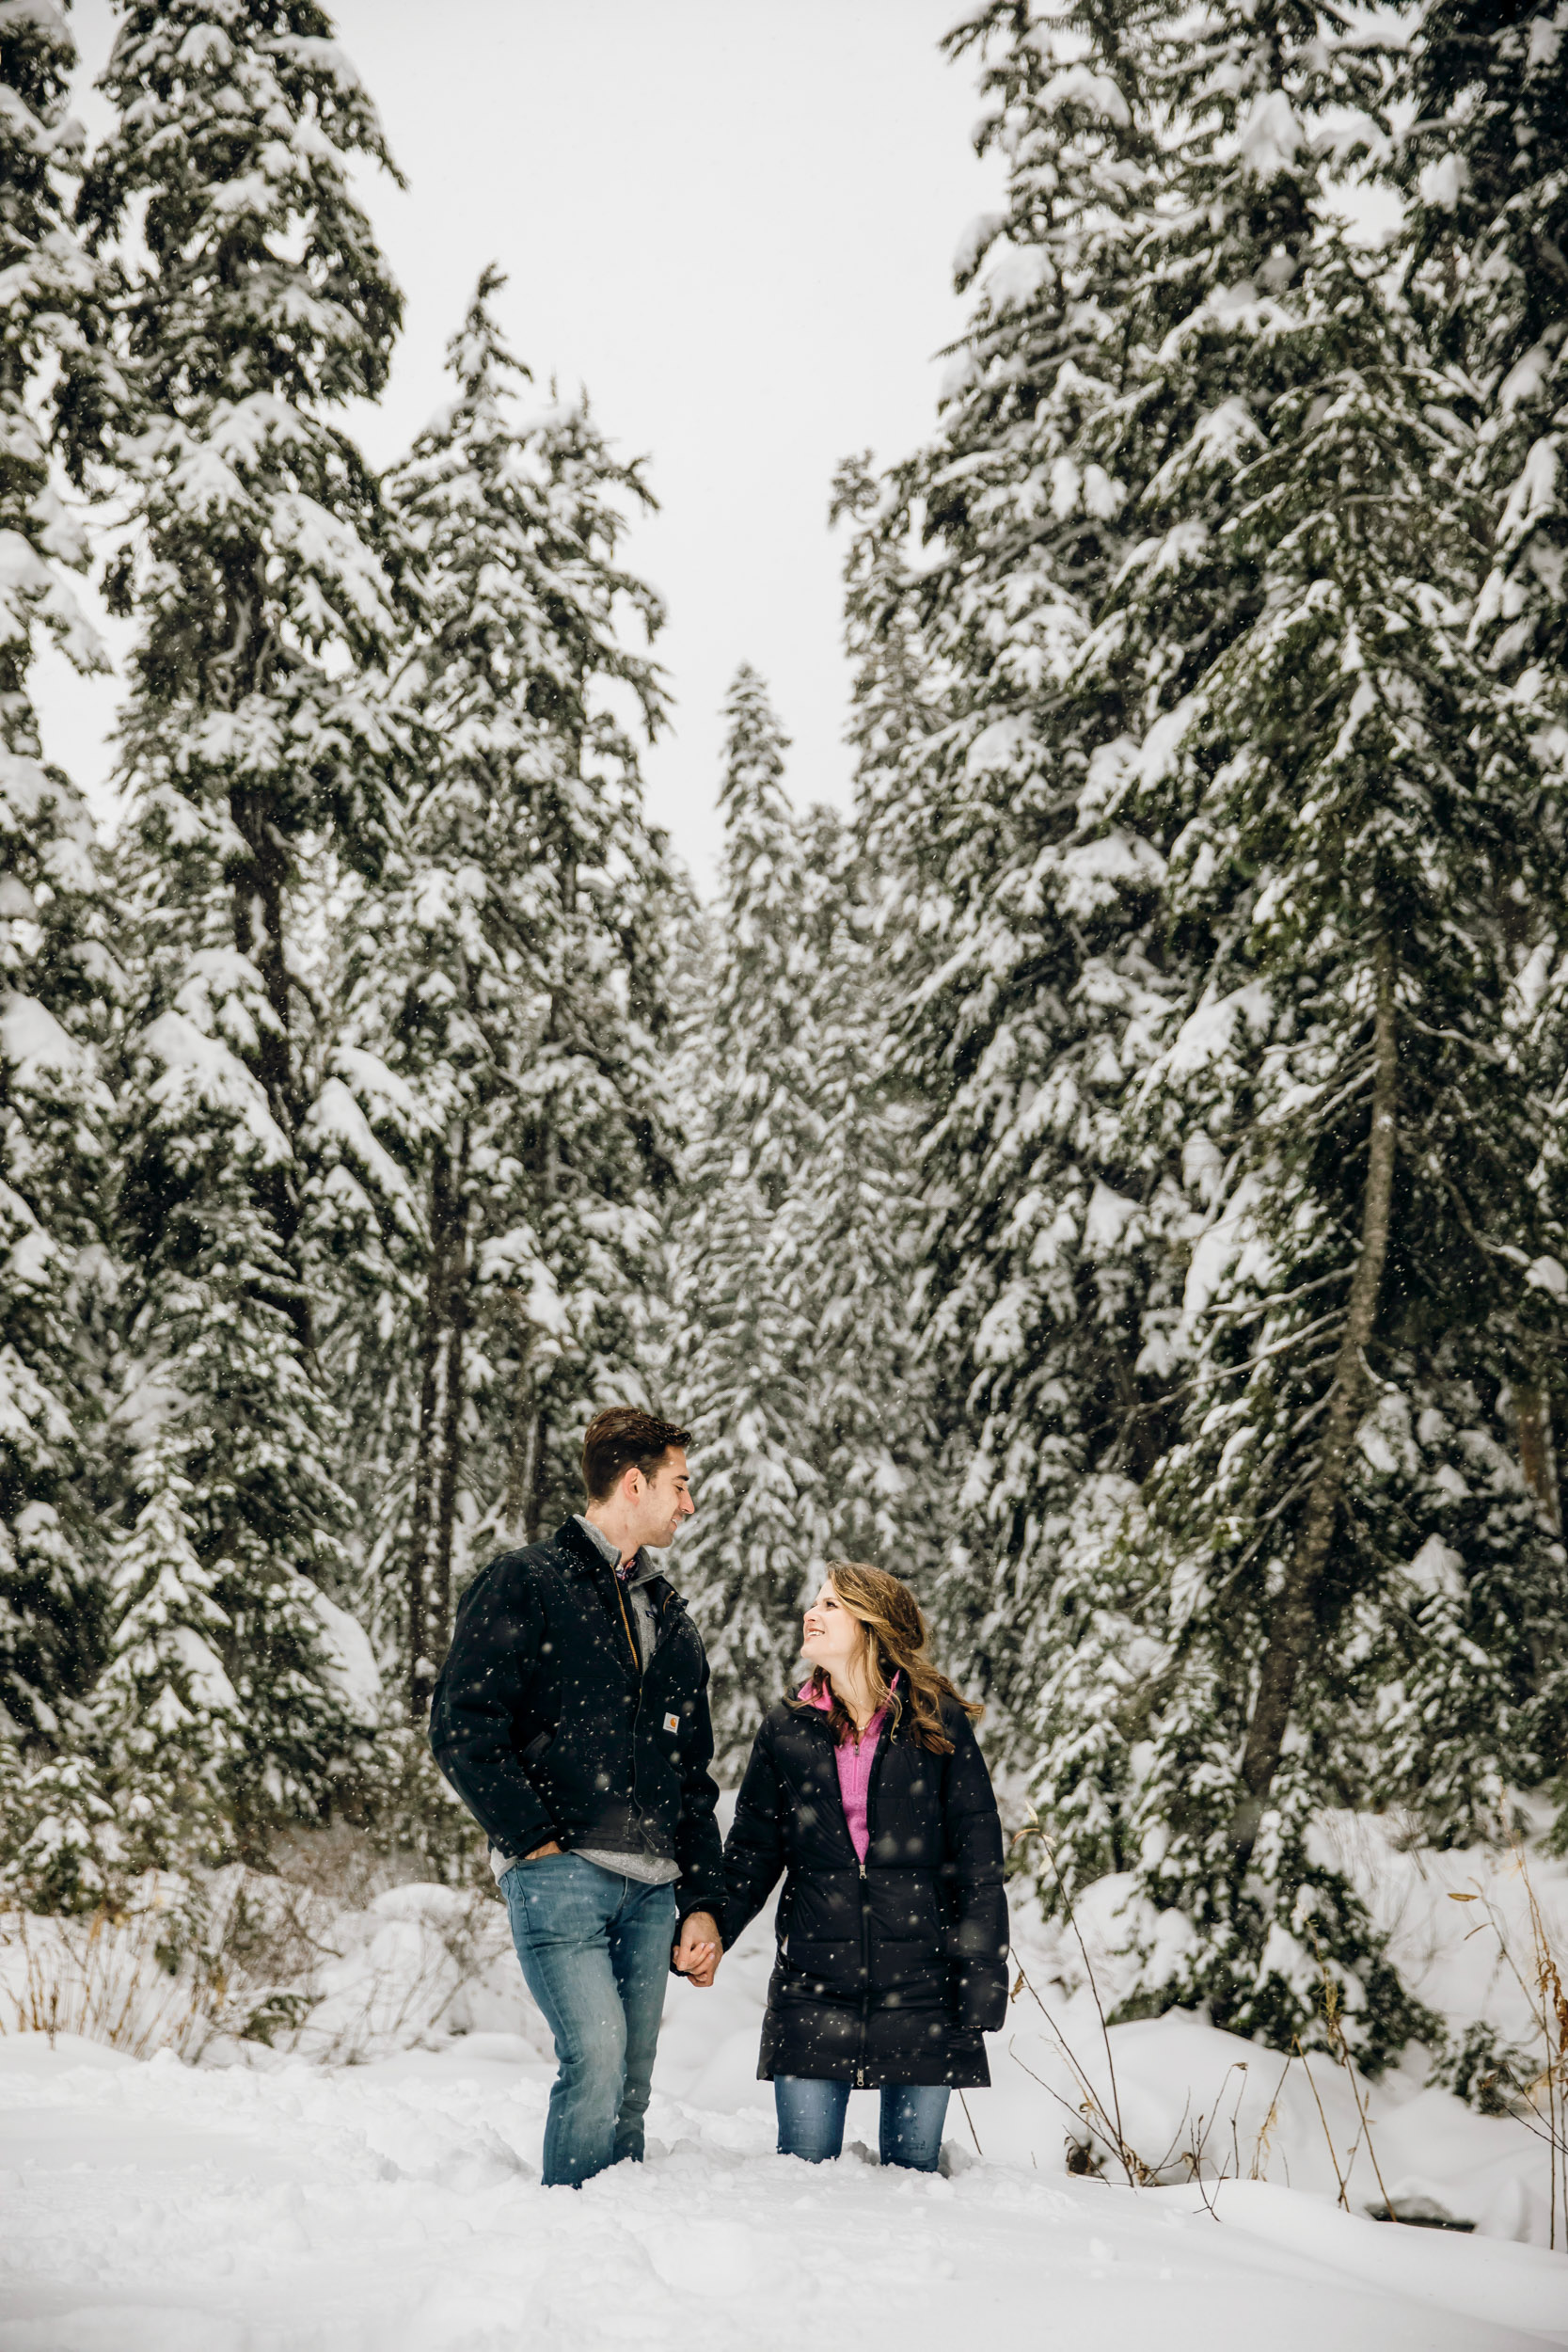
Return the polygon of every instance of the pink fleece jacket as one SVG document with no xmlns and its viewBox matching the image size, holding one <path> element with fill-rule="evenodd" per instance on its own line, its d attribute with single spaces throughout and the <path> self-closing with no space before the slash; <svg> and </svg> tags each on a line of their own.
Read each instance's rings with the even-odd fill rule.
<svg viewBox="0 0 1568 2352">
<path fill-rule="evenodd" d="M 887 1718 L 885 1708 L 873 1715 L 857 1740 L 852 1739 L 835 1746 L 835 1756 L 847 1824 L 860 1863 L 865 1862 L 869 1845 L 867 1801 L 870 1777 L 878 1745 Z M 797 1695 L 831 1713 L 832 1700 L 825 1694 L 816 1694 L 808 1679 Z"/>
</svg>

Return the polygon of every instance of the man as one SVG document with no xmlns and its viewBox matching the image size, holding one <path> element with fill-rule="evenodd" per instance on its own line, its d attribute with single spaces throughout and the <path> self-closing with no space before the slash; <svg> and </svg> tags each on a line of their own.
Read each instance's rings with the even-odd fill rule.
<svg viewBox="0 0 1568 2352">
<path fill-rule="evenodd" d="M 721 1949 L 715 1915 L 722 1890 L 705 1652 L 678 1595 L 651 1560 L 692 1512 L 683 1429 L 631 1406 L 602 1411 L 587 1428 L 581 1460 L 588 1504 L 548 1541 L 499 1555 L 466 1593 L 432 1704 L 431 1744 L 439 1767 L 487 1834 L 524 1977 L 553 2033 L 560 2070 L 549 2101 L 542 2171 L 546 2185 L 578 2185 L 613 2162 L 640 2159 L 667 1972 L 672 1965 L 696 1986 L 711 1985 Z"/>
</svg>

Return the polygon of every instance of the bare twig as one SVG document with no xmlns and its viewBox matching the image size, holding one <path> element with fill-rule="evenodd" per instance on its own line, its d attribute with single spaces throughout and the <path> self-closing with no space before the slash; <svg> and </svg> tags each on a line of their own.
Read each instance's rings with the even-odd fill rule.
<svg viewBox="0 0 1568 2352">
<path fill-rule="evenodd" d="M 1012 1842 L 1035 1833 L 1040 1836 L 1058 1890 L 1085 1964 L 1085 1974 L 1098 2016 L 1106 2058 L 1117 2150 L 1128 2171 L 1129 2183 L 1134 2185 L 1123 2128 L 1114 2056 L 1109 2038 L 1109 2029 L 1094 1970 L 1077 1921 L 1074 1908 L 1058 1866 L 1052 1841 L 1037 1820 L 1026 1826 Z M 1139 2170 L 1147 2170 L 1137 2159 Z"/>
<path fill-rule="evenodd" d="M 1505 2063 L 1498 2066 L 1498 2074 L 1515 2094 L 1514 2118 L 1546 2146 L 1548 2158 L 1548 2245 L 1555 2251 L 1560 2217 L 1568 2224 L 1568 2002 L 1550 1931 L 1537 1897 L 1523 1847 L 1516 1838 L 1513 1842 L 1515 1870 L 1525 1889 L 1532 1948 L 1528 1975 L 1514 1955 L 1505 1925 L 1484 1889 L 1473 1894 L 1450 1890 L 1450 1899 L 1464 1903 L 1480 1901 L 1502 1960 L 1520 1989 L 1541 2041 L 1544 2059 L 1530 2082 L 1520 2085 Z M 1481 1922 L 1464 1939 L 1484 1931 Z M 1544 2116 L 1540 2106 L 1544 2093 Z"/>
<path fill-rule="evenodd" d="M 1297 2036 L 1294 2041 L 1294 2055 L 1300 2058 L 1323 2128 L 1333 2168 L 1338 2187 L 1338 2204 L 1344 2210 L 1350 2210 L 1345 2177 L 1340 2169 L 1338 2154 L 1324 2110 L 1308 2065 L 1305 2052 Z"/>
<path fill-rule="evenodd" d="M 1351 2151 L 1350 2164 L 1353 2168 L 1355 2151 L 1364 2137 L 1386 2212 L 1391 2222 L 1399 2219 L 1382 2175 L 1370 2129 L 1370 2113 L 1361 2097 L 1354 2059 L 1343 2033 L 1338 1988 L 1332 1979 L 1314 1933 L 1312 1939 L 1323 1984 L 1324 2013 L 1332 2049 L 1346 2074 L 1359 2121 L 1357 2138 Z"/>
<path fill-rule="evenodd" d="M 1286 1292 L 1269 1295 L 1251 1304 L 1225 1305 L 1210 1308 L 1209 1312 L 1212 1321 L 1232 1320 L 1239 1325 L 1255 1320 L 1276 1308 L 1294 1302 L 1323 1288 L 1349 1279 L 1354 1268 L 1346 1265 Z"/>
<path fill-rule="evenodd" d="M 1248 1373 L 1346 1321 L 1344 1310 L 1320 1317 L 1281 1338 L 1235 1365 L 1212 1368 L 1134 1409 L 1133 1418 L 1150 1415 L 1178 1400 L 1204 1391 Z M 1312 1370 L 1310 1365 L 1297 1370 Z"/>
<path fill-rule="evenodd" d="M 1249 2177 L 1254 2180 L 1263 2177 L 1259 2169 L 1259 2157 L 1266 2155 L 1271 2133 L 1277 2118 L 1279 2098 L 1291 2067 L 1294 2062 L 1294 2051 L 1287 2058 L 1263 2122 L 1256 2137 Z"/>
</svg>

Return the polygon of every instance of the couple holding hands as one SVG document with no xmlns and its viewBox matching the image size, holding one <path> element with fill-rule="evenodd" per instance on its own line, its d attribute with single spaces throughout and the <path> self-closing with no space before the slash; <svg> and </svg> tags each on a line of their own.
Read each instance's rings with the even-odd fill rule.
<svg viewBox="0 0 1568 2352">
<path fill-rule="evenodd" d="M 546 1541 L 499 1555 L 468 1587 L 433 1700 L 430 1740 L 439 1767 L 486 1833 L 526 1982 L 552 2029 L 559 2064 L 544 2140 L 544 2184 L 576 2186 L 616 2161 L 639 2159 L 669 1967 L 701 1988 L 784 1877 L 758 2073 L 774 2083 L 781 2153 L 818 2162 L 840 2154 L 849 2089 L 879 2089 L 881 2161 L 935 2171 L 949 2093 L 990 2081 L 982 2038 L 1006 2013 L 1008 1933 L 999 1817 L 968 1704 L 930 1661 L 920 1606 L 899 1579 L 864 1564 L 834 1563 L 803 1620 L 804 1682 L 762 1720 L 723 1846 L 717 1830 L 705 1656 L 696 1627 L 655 1560 L 692 1511 L 683 1429 L 633 1407 L 599 1413 L 583 1441 L 586 1508 Z"/>
</svg>

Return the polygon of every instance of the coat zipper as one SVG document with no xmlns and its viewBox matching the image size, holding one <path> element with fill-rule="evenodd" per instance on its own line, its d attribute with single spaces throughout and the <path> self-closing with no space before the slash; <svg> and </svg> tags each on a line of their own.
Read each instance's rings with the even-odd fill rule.
<svg viewBox="0 0 1568 2352">
<path fill-rule="evenodd" d="M 870 1940 L 869 1933 L 869 1907 L 866 1866 L 863 1861 L 859 1863 L 863 1987 L 860 2052 L 855 2070 L 854 2084 L 856 2088 L 866 2088 L 864 2068 L 868 2046 Z"/>
<path fill-rule="evenodd" d="M 654 1645 L 644 1664 L 629 1620 L 621 1580 L 612 1570 L 622 1619 L 637 1674 L 637 1694 L 634 1713 L 633 1804 L 641 1816 L 636 1792 L 635 1732 L 640 1723 L 647 1675 L 671 1631 L 677 1614 L 678 1597 L 673 1590 L 667 1591 L 658 1613 Z"/>
<path fill-rule="evenodd" d="M 865 2062 L 868 2052 L 870 1993 L 870 1910 L 866 1862 L 859 1860 L 859 1870 L 862 1922 L 863 1983 L 861 2049 L 855 2072 L 854 2087 L 865 2089 Z M 874 1841 L 872 1805 L 885 1753 L 896 1728 L 895 1723 L 879 1737 L 866 1788 L 866 1821 L 868 1852 Z"/>
<path fill-rule="evenodd" d="M 640 1650 L 627 1613 L 621 1578 L 615 1569 L 611 1569 L 622 1621 L 633 1664 L 641 1687 L 644 1670 Z"/>
</svg>

